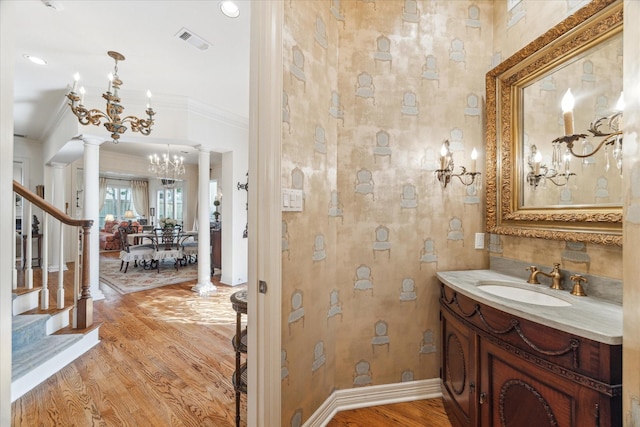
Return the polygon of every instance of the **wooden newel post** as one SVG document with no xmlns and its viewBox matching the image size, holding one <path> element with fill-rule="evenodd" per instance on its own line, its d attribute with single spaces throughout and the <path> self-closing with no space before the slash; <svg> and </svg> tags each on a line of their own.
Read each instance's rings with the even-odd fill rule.
<svg viewBox="0 0 640 427">
<path fill-rule="evenodd" d="M 81 286 L 81 294 L 77 304 L 77 329 L 84 329 L 92 326 L 93 320 L 93 301 L 90 292 L 90 247 L 89 243 L 90 239 L 90 231 L 93 223 L 92 219 L 83 226 L 82 245 L 82 263 Z"/>
</svg>

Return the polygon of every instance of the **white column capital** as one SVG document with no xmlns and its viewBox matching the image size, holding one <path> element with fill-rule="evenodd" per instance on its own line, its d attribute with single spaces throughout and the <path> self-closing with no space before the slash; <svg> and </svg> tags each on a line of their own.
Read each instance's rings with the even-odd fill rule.
<svg viewBox="0 0 640 427">
<path fill-rule="evenodd" d="M 103 138 L 100 138 L 92 136 L 81 136 L 81 138 L 84 143 L 85 147 L 88 146 L 99 146 L 103 144 L 105 142 Z"/>
</svg>

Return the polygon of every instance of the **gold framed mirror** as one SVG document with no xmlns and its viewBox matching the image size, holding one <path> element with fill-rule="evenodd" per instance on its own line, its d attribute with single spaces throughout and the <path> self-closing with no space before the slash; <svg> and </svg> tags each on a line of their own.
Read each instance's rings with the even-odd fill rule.
<svg viewBox="0 0 640 427">
<path fill-rule="evenodd" d="M 554 99 L 570 85 L 585 87 L 585 77 L 574 71 L 576 64 L 598 63 L 603 51 L 609 62 L 599 68 L 607 72 L 608 95 L 594 94 L 578 101 L 591 104 L 592 112 L 600 97 L 604 97 L 607 104 L 622 87 L 622 71 L 611 65 L 618 61 L 622 63 L 623 4 L 621 0 L 594 0 L 487 73 L 486 78 L 487 129 L 486 148 L 487 233 L 622 246 L 622 216 L 621 189 L 614 189 L 612 198 L 587 200 L 549 202 L 549 195 L 543 195 L 544 188 L 536 189 L 537 193 L 526 187 L 540 184 L 529 179 L 534 168 L 529 162 L 536 150 L 552 153 L 552 139 L 548 135 L 564 136 L 563 113 L 557 101 L 537 107 L 536 101 L 524 98 L 546 85 Z M 566 163 L 557 163 L 568 178 L 564 185 L 565 197 L 572 189 L 591 188 L 593 182 L 601 182 L 599 173 L 583 159 L 577 157 Z M 587 119 L 577 117 L 575 133 L 583 133 L 582 146 L 597 147 L 597 141 L 591 141 L 583 124 L 595 120 L 593 115 Z M 537 121 L 524 116 L 542 110 L 550 116 Z M 543 175 L 552 167 L 543 166 L 544 173 L 540 173 L 539 163 L 536 163 L 536 176 Z M 580 79 L 578 83 L 564 82 L 573 73 Z M 581 155 L 594 148 L 578 148 Z M 588 81 L 592 87 L 602 87 L 601 83 Z M 584 67 L 584 72 L 590 71 L 588 67 Z"/>
</svg>

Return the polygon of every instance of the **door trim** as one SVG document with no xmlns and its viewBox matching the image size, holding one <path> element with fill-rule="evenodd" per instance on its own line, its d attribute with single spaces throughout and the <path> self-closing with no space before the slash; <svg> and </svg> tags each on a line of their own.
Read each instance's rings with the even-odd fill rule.
<svg viewBox="0 0 640 427">
<path fill-rule="evenodd" d="M 281 426 L 281 363 L 281 240 L 282 214 L 280 204 L 281 173 L 282 111 L 283 72 L 282 57 L 282 36 L 284 1 L 251 1 L 251 14 L 249 156 L 249 189 L 248 230 L 249 234 L 248 339 L 248 405 L 247 426 Z M 268 288 L 267 293 L 258 293 L 258 280 L 266 281 Z"/>
</svg>

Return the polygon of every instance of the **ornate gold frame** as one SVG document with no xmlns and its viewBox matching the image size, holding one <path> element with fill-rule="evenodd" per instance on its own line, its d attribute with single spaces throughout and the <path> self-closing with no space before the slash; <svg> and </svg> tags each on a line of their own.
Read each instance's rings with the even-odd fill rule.
<svg viewBox="0 0 640 427">
<path fill-rule="evenodd" d="M 487 232 L 498 234 L 610 245 L 622 246 L 622 207 L 596 207 L 590 208 L 572 207 L 533 209 L 519 209 L 517 205 L 518 196 L 517 177 L 522 165 L 513 164 L 518 152 L 518 116 L 519 86 L 533 75 L 556 66 L 609 36 L 622 31 L 623 15 L 623 5 L 621 0 L 594 0 L 554 27 L 486 74 L 486 99 L 487 111 L 486 150 Z"/>
</svg>

